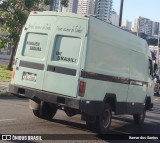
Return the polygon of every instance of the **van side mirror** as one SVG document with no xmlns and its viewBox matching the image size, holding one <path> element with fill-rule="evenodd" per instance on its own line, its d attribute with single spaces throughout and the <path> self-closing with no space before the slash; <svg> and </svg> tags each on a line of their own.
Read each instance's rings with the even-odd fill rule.
<svg viewBox="0 0 160 143">
<path fill-rule="evenodd" d="M 154 83 L 157 83 L 157 79 L 158 78 L 154 77 L 153 78 Z"/>
</svg>

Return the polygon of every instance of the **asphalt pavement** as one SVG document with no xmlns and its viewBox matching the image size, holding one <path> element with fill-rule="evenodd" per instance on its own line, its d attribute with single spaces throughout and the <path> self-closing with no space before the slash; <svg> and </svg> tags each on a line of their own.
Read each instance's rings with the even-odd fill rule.
<svg viewBox="0 0 160 143">
<path fill-rule="evenodd" d="M 38 134 L 43 136 L 47 134 L 49 137 L 53 138 L 53 137 L 61 143 L 62 142 L 69 143 L 70 141 L 65 140 L 70 139 L 72 143 L 74 138 L 80 137 L 88 139 L 87 143 L 92 143 L 91 138 L 98 143 L 104 142 L 115 143 L 124 143 L 124 141 L 119 141 L 105 140 L 95 132 L 87 128 L 84 121 L 81 121 L 80 114 L 72 117 L 68 117 L 63 111 L 59 110 L 58 111 L 53 119 L 49 121 L 38 118 L 34 116 L 32 112 L 29 108 L 27 99 L 20 99 L 13 96 L 9 96 L 7 97 L 0 97 L 0 134 L 20 134 L 18 135 L 27 134 L 33 135 Z M 133 117 L 128 115 L 124 116 L 113 116 L 111 128 L 108 133 L 108 136 L 118 134 L 122 136 L 130 134 L 129 135 L 133 136 L 137 134 L 144 136 L 148 134 L 151 136 L 156 136 L 156 134 L 160 134 L 160 97 L 154 96 L 154 107 L 152 111 L 148 111 L 146 115 L 145 123 L 140 126 L 133 124 Z M 136 141 L 136 142 L 142 143 L 140 142 L 146 143 L 144 142 L 151 143 L 159 143 L 160 141 L 154 140 L 146 141 Z M 81 143 L 79 142 L 86 143 L 82 138 L 81 141 L 77 141 L 76 143 Z M 129 140 L 128 143 L 134 143 L 135 141 Z"/>
<path fill-rule="evenodd" d="M 9 82 L 1 82 L 0 80 L 0 95 L 5 93 L 9 90 L 8 89 Z"/>
<path fill-rule="evenodd" d="M 74 142 L 78 143 L 83 142 L 92 143 L 100 143 L 104 142 L 115 143 L 124 143 L 124 141 L 106 141 L 100 138 L 97 133 L 86 128 L 85 122 L 80 120 L 80 115 L 77 115 L 70 118 L 62 111 L 58 111 L 56 115 L 53 120 L 49 121 L 43 120 L 35 117 L 32 112 L 29 108 L 27 99 L 20 99 L 13 96 L 0 96 L 0 134 L 48 134 L 53 135 L 57 134 L 59 137 L 63 137 L 66 135 L 70 135 L 74 136 L 81 135 L 85 135 L 92 136 L 94 140 L 88 140 L 74 141 L 73 139 L 69 141 L 67 140 L 57 140 L 56 142 L 60 143 L 65 142 L 65 143 Z M 132 116 L 113 116 L 112 125 L 110 131 L 109 129 L 109 134 L 119 134 L 123 135 L 128 134 L 138 134 L 142 135 L 149 134 L 152 136 L 158 134 L 160 135 L 160 96 L 154 96 L 154 107 L 152 111 L 148 111 L 146 115 L 145 123 L 141 126 L 136 126 L 138 125 L 133 124 L 133 120 Z M 8 88 L 9 82 L 0 82 L 0 94 L 6 93 Z M 152 143 L 160 143 L 160 141 L 155 140 L 145 141 L 134 141 L 130 140 L 129 143 L 139 142 L 139 143 L 143 142 Z M 8 61 L 0 59 L 0 65 L 6 65 Z M 54 141 L 49 141 L 52 142 Z"/>
</svg>

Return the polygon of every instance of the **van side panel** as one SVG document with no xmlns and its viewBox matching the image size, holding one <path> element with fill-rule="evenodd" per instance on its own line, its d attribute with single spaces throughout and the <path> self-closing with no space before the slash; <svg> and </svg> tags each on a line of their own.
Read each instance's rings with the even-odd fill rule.
<svg viewBox="0 0 160 143">
<path fill-rule="evenodd" d="M 118 94 L 118 100 L 123 102 L 126 101 L 127 97 L 128 88 L 128 84 L 125 84 L 127 78 L 129 78 L 129 52 L 128 50 L 124 50 L 125 47 L 121 46 L 123 44 L 119 42 L 119 40 L 114 37 L 116 33 L 118 33 L 113 27 L 96 19 L 92 20 L 94 19 L 91 16 L 89 23 L 88 43 L 87 44 L 88 49 L 87 50 L 87 54 L 85 65 L 85 71 L 90 72 L 94 74 L 102 74 L 100 75 L 96 75 L 100 78 L 98 79 L 86 79 L 87 84 L 87 88 L 85 97 L 89 99 L 90 97 L 94 100 L 103 100 L 106 93 L 111 93 Z M 124 84 L 119 83 L 124 81 Z M 113 81 L 114 79 L 114 82 L 110 82 Z M 120 34 L 119 37 L 121 37 Z"/>
<path fill-rule="evenodd" d="M 146 94 L 147 87 L 145 83 L 145 86 L 144 83 L 141 81 L 145 81 L 147 72 L 147 60 L 144 54 L 142 53 L 137 52 L 135 51 L 131 51 L 130 58 L 129 57 L 130 63 L 130 82 L 128 95 L 127 102 L 130 102 L 143 103 L 145 98 Z M 137 58 L 137 62 L 135 62 L 136 60 Z"/>
<path fill-rule="evenodd" d="M 89 29 L 86 56 L 85 66 L 84 71 L 89 75 L 84 79 L 86 82 L 86 93 L 84 98 L 93 100 L 102 101 L 107 93 L 116 95 L 117 102 L 126 104 L 124 107 L 133 102 L 136 103 L 144 103 L 145 98 L 146 94 L 146 88 L 148 87 L 143 87 L 143 84 L 148 82 L 147 77 L 148 77 L 147 72 L 148 68 L 145 68 L 147 63 L 147 57 L 145 49 L 145 41 L 140 39 L 133 35 L 111 25 L 100 21 L 91 17 L 89 23 Z M 137 84 L 139 80 L 141 84 L 142 82 L 142 85 L 131 85 L 129 84 L 136 81 Z M 140 61 L 138 60 L 142 60 L 134 70 L 134 72 L 132 68 L 132 64 L 135 65 Z M 132 59 L 129 57 L 133 56 L 132 52 L 137 53 L 134 55 L 140 55 L 140 58 L 133 57 Z"/>
</svg>

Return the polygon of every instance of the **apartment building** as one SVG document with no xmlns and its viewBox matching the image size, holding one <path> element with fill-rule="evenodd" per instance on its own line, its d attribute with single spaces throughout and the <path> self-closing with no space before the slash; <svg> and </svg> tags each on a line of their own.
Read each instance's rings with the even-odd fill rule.
<svg viewBox="0 0 160 143">
<path fill-rule="evenodd" d="M 97 17 L 98 18 L 102 20 L 107 22 L 111 22 L 111 12 L 112 8 L 113 0 L 96 0 L 95 5 L 96 5 L 95 12 L 95 13 Z"/>
<path fill-rule="evenodd" d="M 150 36 L 152 36 L 152 29 L 153 21 L 149 20 L 151 19 L 146 18 L 139 16 L 141 17 L 138 17 L 135 21 L 134 27 L 134 31 L 137 32 L 138 31 L 140 33 L 144 33 Z"/>
<path fill-rule="evenodd" d="M 111 11 L 111 24 L 116 25 L 114 26 L 119 26 L 119 16 L 115 11 Z"/>
<path fill-rule="evenodd" d="M 68 5 L 68 7 L 63 7 L 62 10 L 64 12 L 68 12 L 77 13 L 78 7 L 78 0 L 69 0 Z"/>
<path fill-rule="evenodd" d="M 127 30 L 131 31 L 132 26 L 132 22 L 127 20 L 124 20 L 122 23 L 122 27 L 127 29 Z"/>
<path fill-rule="evenodd" d="M 93 0 L 79 0 L 78 5 L 78 9 L 77 13 L 79 14 L 90 15 L 94 15 L 95 3 L 95 1 Z"/>
<path fill-rule="evenodd" d="M 56 11 L 69 12 L 81 14 L 88 15 L 96 15 L 97 17 L 98 18 L 104 21 L 109 22 L 111 23 L 111 19 L 112 13 L 111 14 L 112 8 L 112 6 L 113 0 L 69 0 L 68 5 L 68 7 L 62 7 L 61 2 L 61 0 L 55 0 L 53 4 L 53 9 L 51 10 Z M 40 6 L 44 8 L 47 10 L 49 10 L 49 6 L 46 7 L 43 5 Z M 117 17 L 116 20 L 117 22 Z"/>
</svg>

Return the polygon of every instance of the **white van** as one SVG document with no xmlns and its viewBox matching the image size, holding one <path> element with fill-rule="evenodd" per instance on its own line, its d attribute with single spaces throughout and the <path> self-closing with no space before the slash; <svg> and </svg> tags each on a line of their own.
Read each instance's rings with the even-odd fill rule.
<svg viewBox="0 0 160 143">
<path fill-rule="evenodd" d="M 154 87 L 152 79 L 153 71 L 152 58 L 147 43 L 143 40 L 110 24 L 104 22 L 93 17 L 86 17 L 74 14 L 47 12 L 32 12 L 29 17 L 23 30 L 20 40 L 15 59 L 15 64 L 13 70 L 11 83 L 9 87 L 9 92 L 17 96 L 23 96 L 30 99 L 30 107 L 33 111 L 34 115 L 40 118 L 52 119 L 56 113 L 57 109 L 61 109 L 65 111 L 68 116 L 72 116 L 76 114 L 81 114 L 83 120 L 85 120 L 88 126 L 98 127 L 99 131 L 103 134 L 107 133 L 111 123 L 112 113 L 118 114 L 128 114 L 133 115 L 134 121 L 138 124 L 143 123 L 145 116 L 145 112 L 153 106 L 152 101 L 152 97 L 154 93 Z"/>
</svg>

